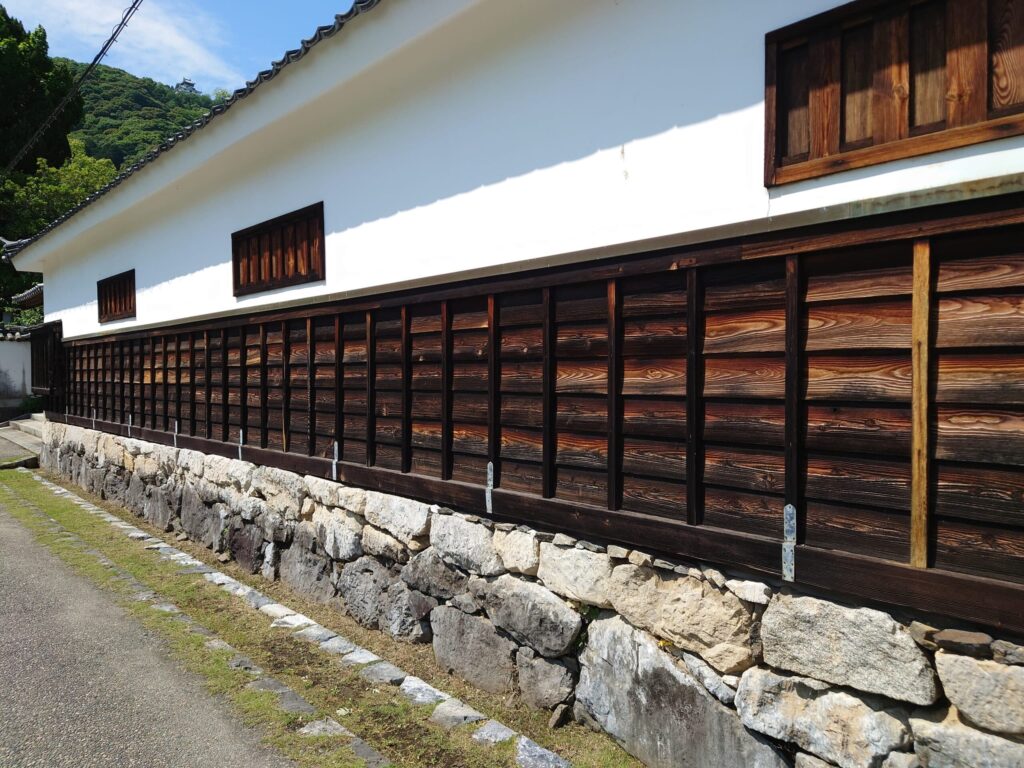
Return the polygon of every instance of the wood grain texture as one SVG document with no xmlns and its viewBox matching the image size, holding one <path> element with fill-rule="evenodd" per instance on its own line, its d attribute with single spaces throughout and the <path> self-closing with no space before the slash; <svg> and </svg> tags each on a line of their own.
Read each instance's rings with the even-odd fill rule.
<svg viewBox="0 0 1024 768">
<path fill-rule="evenodd" d="M 987 17 L 974 0 L 946 0 L 947 22 L 947 70 L 948 90 L 946 98 L 947 108 L 946 122 L 951 128 L 985 121 L 987 115 L 988 66 L 987 59 Z"/>
<path fill-rule="evenodd" d="M 988 0 L 991 72 L 990 77 L 990 107 L 994 110 L 1012 109 L 1024 103 L 1024 5 L 1018 0 Z"/>
<path fill-rule="evenodd" d="M 878 17 L 874 24 L 874 93 L 872 101 L 874 144 L 882 144 L 907 138 L 909 134 L 909 101 L 910 93 L 908 52 L 909 22 L 907 12 L 897 12 Z"/>
<path fill-rule="evenodd" d="M 937 265 L 937 280 L 936 291 L 940 293 L 1011 288 L 1024 288 L 1024 253 L 1012 253 L 1003 255 L 991 255 L 966 258 L 942 258 Z"/>
<path fill-rule="evenodd" d="M 839 33 L 831 33 L 818 36 L 809 45 L 810 69 L 809 107 L 808 112 L 810 136 L 809 145 L 809 158 L 827 157 L 839 151 L 840 139 L 841 105 L 840 83 L 841 71 L 841 48 Z"/>
<path fill-rule="evenodd" d="M 900 354 L 842 357 L 822 354 L 808 356 L 805 397 L 810 400 L 881 401 L 910 402 L 912 391 L 912 368 L 909 354 Z"/>
<path fill-rule="evenodd" d="M 936 354 L 937 364 L 935 399 L 937 403 L 968 403 L 1006 405 L 1024 405 L 1024 360 L 1019 356 L 1009 356 L 997 353 L 979 353 L 941 352 Z"/>
<path fill-rule="evenodd" d="M 935 344 L 940 348 L 958 347 L 973 348 L 988 346 L 1024 346 L 1024 295 L 990 295 L 982 296 L 972 296 L 944 297 L 938 301 L 938 320 Z"/>
<path fill-rule="evenodd" d="M 1024 467 L 1024 412 L 1006 409 L 939 406 L 936 413 L 935 456 L 940 459 L 1020 466 Z"/>
<path fill-rule="evenodd" d="M 849 349 L 907 349 L 911 344 L 911 305 L 908 300 L 862 302 L 854 304 L 811 305 L 807 310 L 805 319 L 806 347 L 807 351 L 827 351 Z"/>
<path fill-rule="evenodd" d="M 930 390 L 931 309 L 932 305 L 933 273 L 930 242 L 924 238 L 913 243 L 914 274 L 912 349 L 912 361 L 913 389 L 911 407 L 912 418 L 911 439 L 911 488 L 910 565 L 924 569 L 928 563 L 930 441 L 929 422 Z"/>
</svg>

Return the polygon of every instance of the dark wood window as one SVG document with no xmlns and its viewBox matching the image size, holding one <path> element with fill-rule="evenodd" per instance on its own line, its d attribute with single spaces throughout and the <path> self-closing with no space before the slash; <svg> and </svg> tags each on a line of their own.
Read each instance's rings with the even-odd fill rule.
<svg viewBox="0 0 1024 768">
<path fill-rule="evenodd" d="M 323 220 L 323 203 L 319 203 L 232 234 L 234 296 L 240 296 L 325 279 Z"/>
<path fill-rule="evenodd" d="M 770 186 L 1024 133 L 1024 0 L 859 0 L 766 35 L 766 186 Z"/>
<path fill-rule="evenodd" d="M 98 313 L 100 323 L 136 317 L 136 307 L 135 270 L 131 270 L 97 281 L 98 306 Z"/>
</svg>

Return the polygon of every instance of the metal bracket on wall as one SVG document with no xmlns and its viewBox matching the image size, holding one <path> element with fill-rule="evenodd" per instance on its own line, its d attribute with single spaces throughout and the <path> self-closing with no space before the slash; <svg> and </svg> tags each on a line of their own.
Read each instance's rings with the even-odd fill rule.
<svg viewBox="0 0 1024 768">
<path fill-rule="evenodd" d="M 242 462 L 242 451 L 244 443 L 244 439 L 245 433 L 244 428 L 241 428 L 239 433 L 238 452 L 238 460 Z"/>
<path fill-rule="evenodd" d="M 492 492 L 494 485 L 494 469 L 493 462 L 488 462 L 487 467 L 487 478 L 485 492 L 485 498 L 486 512 L 488 516 L 492 516 Z"/>
<path fill-rule="evenodd" d="M 92 429 L 95 430 L 96 428 L 96 410 L 95 406 L 92 410 Z"/>
<path fill-rule="evenodd" d="M 337 483 L 337 469 L 338 463 L 339 449 L 338 442 L 334 440 L 333 448 L 332 471 L 332 480 Z"/>
<path fill-rule="evenodd" d="M 797 518 L 795 506 L 787 503 L 784 507 L 784 538 L 782 546 L 782 577 L 784 581 L 793 582 L 795 577 L 795 549 L 797 534 Z"/>
<path fill-rule="evenodd" d="M 127 427 L 128 431 L 128 435 L 129 439 L 131 437 L 132 423 L 132 414 L 128 414 L 128 422 Z"/>
<path fill-rule="evenodd" d="M 174 422 L 173 440 L 173 444 L 174 448 L 178 448 L 177 442 L 179 426 L 177 418 Z"/>
</svg>

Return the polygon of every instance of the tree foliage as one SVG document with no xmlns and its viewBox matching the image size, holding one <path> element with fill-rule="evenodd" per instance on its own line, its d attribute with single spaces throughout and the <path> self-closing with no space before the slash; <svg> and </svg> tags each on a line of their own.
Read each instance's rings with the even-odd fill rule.
<svg viewBox="0 0 1024 768">
<path fill-rule="evenodd" d="M 208 95 L 185 93 L 151 79 L 137 77 L 119 69 L 100 64 L 82 87 L 84 103 L 84 118 L 71 135 L 83 141 L 87 153 L 91 156 L 110 159 L 119 169 L 130 165 L 170 136 L 208 111 L 214 102 Z M 60 60 L 77 73 L 87 65 L 67 60 Z"/>
<path fill-rule="evenodd" d="M 0 4 L 0 105 L 0 162 L 4 167 L 30 138 L 72 88 L 75 76 L 66 64 L 49 57 L 46 33 L 41 26 L 28 33 L 21 22 L 10 17 L 4 7 Z M 59 165 L 70 156 L 67 133 L 82 117 L 82 98 L 76 97 L 69 102 L 50 128 L 19 164 L 16 170 L 29 173 L 36 167 L 36 157 L 45 158 L 50 164 Z"/>
<path fill-rule="evenodd" d="M 0 186 L 0 231 L 9 239 L 28 237 L 58 218 L 115 177 L 117 172 L 111 160 L 88 156 L 81 141 L 72 139 L 70 143 L 71 157 L 62 165 L 54 167 L 39 157 L 35 174 L 15 174 L 3 180 Z M 11 296 L 26 289 L 39 280 L 37 274 L 16 272 L 5 260 L 0 266 L 0 306 L 9 307 Z"/>
</svg>

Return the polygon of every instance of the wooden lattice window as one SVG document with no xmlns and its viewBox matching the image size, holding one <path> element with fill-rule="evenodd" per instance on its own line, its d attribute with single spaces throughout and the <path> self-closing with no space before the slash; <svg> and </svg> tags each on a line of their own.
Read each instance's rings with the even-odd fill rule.
<svg viewBox="0 0 1024 768">
<path fill-rule="evenodd" d="M 97 286 L 99 323 L 107 322 L 136 317 L 136 303 L 135 270 L 133 269 L 98 281 Z"/>
<path fill-rule="evenodd" d="M 323 203 L 319 203 L 232 234 L 234 296 L 238 296 L 321 280 L 325 277 L 323 222 Z"/>
<path fill-rule="evenodd" d="M 766 35 L 766 157 L 765 184 L 769 186 L 1024 133 L 1024 0 L 860 0 Z"/>
</svg>

